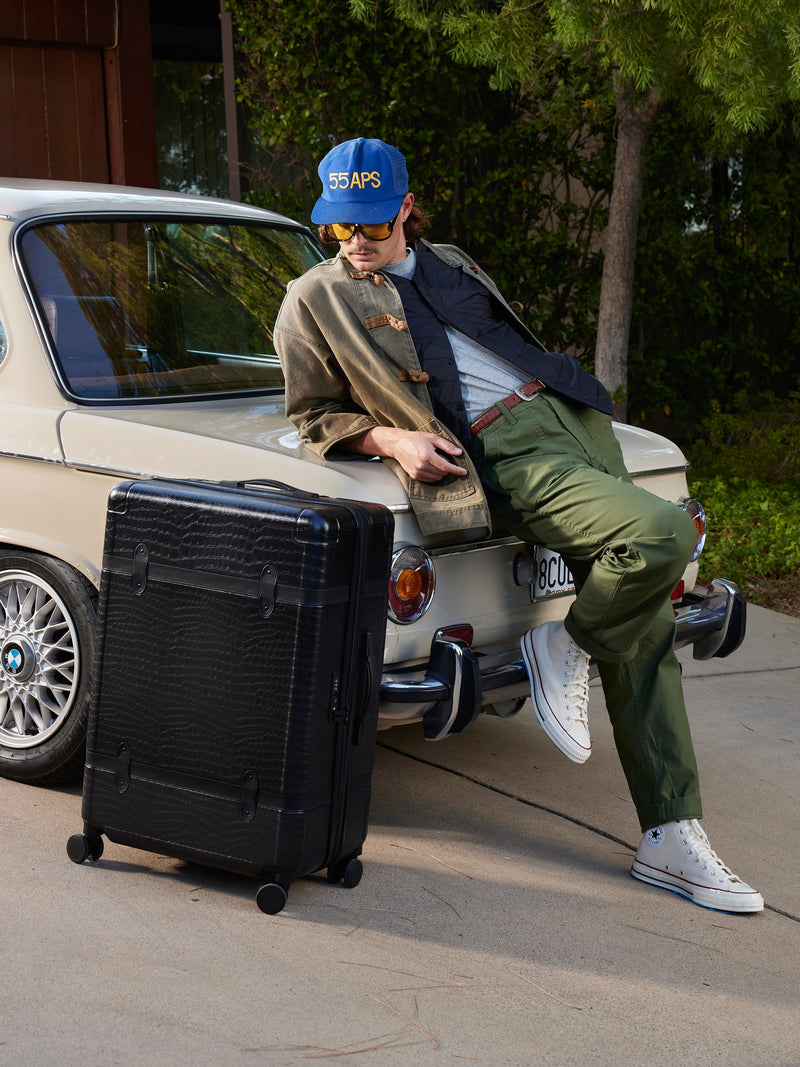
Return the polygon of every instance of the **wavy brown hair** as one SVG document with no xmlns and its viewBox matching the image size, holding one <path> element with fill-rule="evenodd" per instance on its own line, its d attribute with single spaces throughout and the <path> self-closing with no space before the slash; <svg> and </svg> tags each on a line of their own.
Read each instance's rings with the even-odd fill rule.
<svg viewBox="0 0 800 1067">
<path fill-rule="evenodd" d="M 430 221 L 430 216 L 416 201 L 412 207 L 409 215 L 403 224 L 405 237 L 408 242 L 413 244 L 421 237 L 424 230 Z M 317 230 L 321 241 L 327 244 L 339 244 L 328 225 L 320 225 Z"/>
</svg>

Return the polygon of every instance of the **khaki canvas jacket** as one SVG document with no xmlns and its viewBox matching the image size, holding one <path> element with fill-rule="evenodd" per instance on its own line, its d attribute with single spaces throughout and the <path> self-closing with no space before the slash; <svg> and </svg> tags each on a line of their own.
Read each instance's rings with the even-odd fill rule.
<svg viewBox="0 0 800 1067">
<path fill-rule="evenodd" d="M 276 321 L 274 337 L 286 382 L 286 411 L 307 445 L 321 456 L 378 425 L 436 433 L 459 444 L 451 432 L 435 418 L 426 382 L 405 318 L 401 299 L 389 273 L 358 271 L 342 253 L 315 266 L 290 284 Z M 393 458 L 383 459 L 403 483 L 423 534 L 463 531 L 471 536 L 484 536 L 491 528 L 489 507 L 478 476 L 468 456 L 462 455 L 457 461 L 469 470 L 466 476 L 448 476 L 433 485 L 413 480 Z M 449 265 L 471 271 L 502 302 L 527 337 L 534 338 L 480 267 L 456 246 L 424 244 Z"/>
</svg>

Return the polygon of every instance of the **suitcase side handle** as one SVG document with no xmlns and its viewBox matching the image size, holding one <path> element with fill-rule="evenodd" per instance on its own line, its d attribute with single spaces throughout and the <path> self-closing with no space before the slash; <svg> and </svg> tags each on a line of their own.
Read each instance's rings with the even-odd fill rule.
<svg viewBox="0 0 800 1067">
<path fill-rule="evenodd" d="M 238 481 L 223 481 L 218 484 L 226 487 L 246 489 L 250 488 L 275 490 L 290 493 L 294 496 L 316 500 L 320 500 L 320 494 L 299 489 L 278 480 L 257 478 Z"/>
</svg>

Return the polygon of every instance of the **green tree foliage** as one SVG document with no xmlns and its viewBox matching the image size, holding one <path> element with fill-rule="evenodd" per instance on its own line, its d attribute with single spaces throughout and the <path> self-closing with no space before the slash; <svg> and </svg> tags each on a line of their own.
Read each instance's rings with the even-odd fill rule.
<svg viewBox="0 0 800 1067">
<path fill-rule="evenodd" d="M 559 56 L 568 55 L 604 75 L 616 101 L 616 163 L 613 193 L 604 240 L 605 257 L 598 313 L 596 371 L 615 397 L 617 414 L 624 417 L 627 405 L 627 358 L 633 291 L 637 226 L 644 182 L 646 147 L 653 122 L 664 101 L 680 100 L 694 118 L 712 124 L 717 142 L 728 147 L 745 132 L 764 129 L 787 100 L 800 98 L 800 10 L 795 0 L 605 0 L 543 0 L 532 4 L 527 0 L 387 0 L 403 25 L 438 27 L 454 42 L 454 53 L 460 60 L 491 68 L 495 86 L 516 86 L 538 98 Z M 378 7 L 378 0 L 351 0 L 351 5 L 364 19 Z"/>
<path fill-rule="evenodd" d="M 680 99 L 689 102 L 696 115 L 712 121 L 719 141 L 731 143 L 741 133 L 765 128 L 785 100 L 800 97 L 800 9 L 794 0 L 574 0 L 566 5 L 562 0 L 545 0 L 556 38 L 567 48 L 588 48 L 604 69 L 618 72 L 624 94 L 646 94 L 652 86 L 658 86 L 662 101 Z M 518 8 L 518 0 L 510 0 L 504 7 Z"/>
<path fill-rule="evenodd" d="M 640 230 L 629 367 L 631 420 L 657 426 L 672 436 L 686 437 L 694 421 L 719 408 L 732 412 L 742 395 L 752 410 L 762 394 L 785 395 L 800 385 L 800 273 L 798 262 L 800 233 L 796 205 L 800 199 L 800 148 L 792 110 L 767 133 L 753 134 L 722 160 L 709 156 L 703 127 L 694 126 L 680 105 L 665 106 L 657 118 L 651 141 Z"/>
<path fill-rule="evenodd" d="M 701 560 L 701 577 L 706 581 L 722 573 L 741 583 L 749 599 L 797 612 L 800 563 L 800 442 L 797 429 L 800 416 L 800 392 L 768 397 L 759 405 L 750 394 L 738 394 L 730 412 L 714 411 L 704 423 L 694 449 L 695 462 L 690 473 L 690 491 L 704 501 L 710 525 L 710 538 Z"/>
<path fill-rule="evenodd" d="M 320 189 L 316 165 L 333 144 L 354 136 L 376 136 L 395 144 L 407 158 L 414 193 L 433 216 L 431 239 L 456 243 L 477 257 L 511 298 L 524 304 L 526 321 L 548 346 L 591 351 L 599 274 L 598 234 L 605 224 L 612 156 L 603 134 L 610 115 L 609 100 L 599 93 L 589 71 L 571 71 L 567 59 L 549 73 L 548 108 L 532 105 L 516 88 L 490 88 L 484 75 L 450 56 L 439 25 L 402 26 L 386 11 L 372 10 L 367 23 L 353 21 L 347 4 L 330 5 L 318 0 L 226 0 L 233 19 L 240 59 L 239 95 L 246 108 L 248 129 L 259 147 L 261 166 L 249 170 L 250 198 L 305 220 Z"/>
<path fill-rule="evenodd" d="M 546 0 L 555 34 L 566 47 L 582 47 L 595 54 L 600 64 L 613 77 L 619 126 L 615 187 L 605 241 L 606 253 L 600 299 L 596 361 L 599 373 L 620 400 L 619 415 L 627 412 L 627 355 L 633 294 L 636 233 L 644 175 L 643 157 L 658 107 L 666 101 L 679 101 L 697 122 L 710 123 L 717 146 L 728 151 L 744 134 L 765 129 L 788 100 L 800 98 L 800 11 L 795 0 L 646 0 L 577 0 L 567 5 L 554 0 Z"/>
</svg>

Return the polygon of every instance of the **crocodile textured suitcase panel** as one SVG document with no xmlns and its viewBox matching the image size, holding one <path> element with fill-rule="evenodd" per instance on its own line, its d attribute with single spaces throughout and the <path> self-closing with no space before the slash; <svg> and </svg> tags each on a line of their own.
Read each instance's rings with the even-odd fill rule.
<svg viewBox="0 0 800 1067">
<path fill-rule="evenodd" d="M 83 797 L 84 834 L 69 840 L 72 859 L 98 858 L 103 834 L 112 841 L 257 876 L 264 882 L 257 899 L 264 911 L 280 910 L 292 879 L 328 867 L 329 878 L 355 884 L 360 874 L 359 856 L 367 828 L 393 526 L 391 513 L 382 506 L 322 498 L 268 485 L 229 486 L 156 480 L 123 483 L 110 496 L 98 616 L 98 645 Z"/>
</svg>

